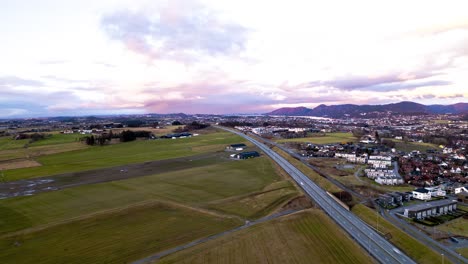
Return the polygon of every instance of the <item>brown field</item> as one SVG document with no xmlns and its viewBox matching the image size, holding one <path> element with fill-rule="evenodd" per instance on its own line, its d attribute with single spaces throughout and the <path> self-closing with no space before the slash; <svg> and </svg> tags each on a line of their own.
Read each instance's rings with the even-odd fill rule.
<svg viewBox="0 0 468 264">
<path fill-rule="evenodd" d="M 15 160 L 5 161 L 0 161 L 0 170 L 7 170 L 12 169 L 25 168 L 32 167 L 41 166 L 41 164 L 34 160 L 26 159 L 19 159 Z"/>
<path fill-rule="evenodd" d="M 56 154 L 71 151 L 84 149 L 89 147 L 87 145 L 80 142 L 69 143 L 52 145 L 37 146 L 25 148 L 12 149 L 4 150 L 0 150 L 0 161 L 7 161 L 17 159 L 28 159 L 46 155 Z"/>
<path fill-rule="evenodd" d="M 321 210 L 309 209 L 299 213 L 283 217 L 257 225 L 248 228 L 170 255 L 161 259 L 158 263 L 282 263 L 373 263 L 372 259 L 329 218 Z"/>
</svg>

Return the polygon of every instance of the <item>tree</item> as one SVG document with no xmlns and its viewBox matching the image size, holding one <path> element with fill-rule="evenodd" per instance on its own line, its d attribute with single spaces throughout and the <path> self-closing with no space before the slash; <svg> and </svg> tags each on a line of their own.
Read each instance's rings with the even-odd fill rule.
<svg viewBox="0 0 468 264">
<path fill-rule="evenodd" d="M 176 120 L 177 121 L 173 121 L 172 124 L 174 126 L 182 125 L 182 123 L 181 122 Z"/>
<path fill-rule="evenodd" d="M 352 130 L 352 132 L 353 136 L 357 138 L 362 138 L 360 137 L 364 136 L 364 131 L 361 129 L 356 129 Z"/>
<path fill-rule="evenodd" d="M 382 144 L 390 148 L 395 148 L 396 144 L 394 141 L 386 139 L 383 139 L 382 142 Z"/>
<path fill-rule="evenodd" d="M 123 142 L 127 142 L 136 140 L 136 136 L 135 132 L 134 132 L 130 130 L 124 130 L 126 131 L 122 131 L 120 135 L 120 141 Z"/>
<path fill-rule="evenodd" d="M 91 146 L 95 144 L 95 139 L 93 135 L 85 137 L 85 141 L 87 145 L 91 145 Z"/>
</svg>

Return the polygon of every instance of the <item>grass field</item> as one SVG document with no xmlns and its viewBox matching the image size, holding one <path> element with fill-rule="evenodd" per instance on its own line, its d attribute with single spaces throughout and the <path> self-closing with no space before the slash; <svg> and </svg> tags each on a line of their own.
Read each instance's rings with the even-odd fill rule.
<svg viewBox="0 0 468 264">
<path fill-rule="evenodd" d="M 227 219 L 201 213 L 193 210 L 169 206 L 162 203 L 151 202 L 123 208 L 115 211 L 98 214 L 85 218 L 53 226 L 47 229 L 30 232 L 13 236 L 0 238 L 0 263 L 123 263 L 140 258 L 152 253 L 167 249 L 203 236 L 208 236 L 239 225 L 241 221 L 234 219 Z"/>
<path fill-rule="evenodd" d="M 396 143 L 395 148 L 396 149 L 400 151 L 410 152 L 414 150 L 417 150 L 425 154 L 428 149 L 438 149 L 438 146 L 434 144 L 429 143 L 415 142 L 405 142 L 401 140 L 391 139 L 392 141 Z"/>
<path fill-rule="evenodd" d="M 454 235 L 456 235 L 468 237 L 468 219 L 459 218 L 445 224 L 437 226 L 437 229 L 443 231 L 448 232 Z"/>
<path fill-rule="evenodd" d="M 31 196 L 0 200 L 0 259 L 0 263 L 39 263 L 113 263 L 119 261 L 124 262 L 137 259 L 195 239 L 224 231 L 244 223 L 244 216 L 253 219 L 268 214 L 299 193 L 289 181 L 284 180 L 276 170 L 272 161 L 265 157 L 239 161 L 221 160 L 217 158 L 194 161 L 191 168 L 112 182 L 87 185 Z M 214 205 L 227 205 L 228 211 Z"/>
<path fill-rule="evenodd" d="M 304 138 L 284 139 L 277 140 L 277 142 L 304 142 L 316 144 L 327 144 L 334 143 L 351 142 L 355 142 L 356 138 L 350 133 L 340 133 L 336 132 L 338 133 L 326 133 L 325 136 L 313 136 Z"/>
<path fill-rule="evenodd" d="M 172 201 L 202 208 L 216 209 L 213 203 L 238 204 L 239 210 L 229 210 L 230 214 L 253 217 L 263 215 L 273 210 L 282 201 L 298 193 L 290 183 L 282 179 L 274 169 L 270 160 L 265 157 L 242 161 L 220 162 L 214 159 L 193 168 L 101 184 L 86 185 L 54 192 L 45 193 L 38 195 L 0 200 L 0 234 L 16 231 L 27 228 L 32 228 L 81 216 L 95 213 L 101 211 L 144 201 L 148 199 L 158 199 Z M 262 203 L 250 203 L 244 198 L 257 196 L 259 192 L 271 190 L 272 188 L 279 191 L 271 192 L 268 197 L 256 197 Z"/>
<path fill-rule="evenodd" d="M 440 263 L 440 255 L 424 245 L 424 244 L 413 238 L 390 223 L 377 214 L 375 211 L 365 206 L 365 205 L 360 204 L 352 207 L 352 212 L 354 213 L 362 219 L 367 223 L 375 228 L 380 232 L 384 234 L 390 234 L 391 236 L 390 241 L 399 248 L 403 251 L 410 257 L 418 263 Z"/>
<path fill-rule="evenodd" d="M 153 160 L 158 160 L 188 156 L 211 151 L 207 146 L 212 146 L 216 145 L 216 149 L 224 149 L 225 145 L 244 141 L 240 137 L 226 132 L 217 132 L 190 138 L 171 140 L 173 139 L 165 140 L 139 141 L 110 145 L 102 147 L 98 146 L 56 154 L 46 155 L 37 157 L 36 160 L 43 165 L 39 167 L 8 170 L 4 172 L 5 180 L 9 181 L 27 178 L 38 177 L 68 172 L 72 172 L 109 167 L 120 165 L 143 162 Z"/>
<path fill-rule="evenodd" d="M 159 263 L 276 263 L 373 263 L 372 259 L 354 242 L 345 234 L 320 210 L 308 210 L 303 212 L 263 223 L 229 235 L 176 253 L 161 259 Z"/>
<path fill-rule="evenodd" d="M 468 247 L 464 247 L 466 248 L 460 248 L 456 249 L 456 252 L 460 253 L 460 254 L 466 258 L 468 258 Z"/>
</svg>

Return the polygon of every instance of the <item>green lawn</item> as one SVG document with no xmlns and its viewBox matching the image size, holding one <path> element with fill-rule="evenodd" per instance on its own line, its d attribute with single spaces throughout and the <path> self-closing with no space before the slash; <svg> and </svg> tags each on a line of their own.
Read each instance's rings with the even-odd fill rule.
<svg viewBox="0 0 468 264">
<path fill-rule="evenodd" d="M 352 142 L 356 141 L 356 138 L 351 134 L 353 133 L 342 133 L 336 132 L 338 133 L 326 133 L 325 136 L 318 135 L 304 138 L 284 139 L 277 140 L 277 142 L 304 142 L 316 144 L 324 144 L 337 143 L 348 142 Z"/>
<path fill-rule="evenodd" d="M 240 220 L 223 218 L 205 214 L 189 209 L 174 207 L 157 202 L 150 202 L 125 208 L 120 210 L 93 215 L 87 218 L 56 225 L 46 229 L 13 236 L 0 238 L 0 263 L 125 263 L 145 256 L 160 251 L 188 242 L 197 238 L 214 234 L 232 228 L 241 224 Z"/>
<path fill-rule="evenodd" d="M 377 229 L 384 234 L 389 234 L 391 237 L 390 241 L 399 248 L 403 251 L 410 257 L 418 263 L 440 263 L 440 255 L 432 250 L 428 247 L 414 238 L 402 231 L 379 215 L 373 210 L 369 208 L 362 204 L 358 204 L 352 208 L 352 212 L 354 213 L 367 223 Z"/>
<path fill-rule="evenodd" d="M 240 263 L 365 263 L 373 263 L 372 259 L 329 218 L 320 210 L 308 210 L 303 212 L 266 222 L 196 246 L 173 254 L 161 259 L 158 263 L 231 263 L 235 264 Z"/>
<path fill-rule="evenodd" d="M 188 156 L 211 151 L 214 149 L 206 146 L 215 146 L 219 150 L 223 150 L 225 145 L 243 141 L 240 137 L 226 132 L 217 132 L 196 137 L 174 140 L 170 139 L 164 140 L 141 140 L 125 143 L 103 146 L 95 146 L 84 149 L 62 153 L 40 156 L 35 159 L 43 165 L 39 167 L 9 170 L 4 172 L 6 181 L 11 181 L 20 179 L 44 176 L 68 172 L 73 172 L 100 168 L 111 167 L 120 165 Z"/>
</svg>

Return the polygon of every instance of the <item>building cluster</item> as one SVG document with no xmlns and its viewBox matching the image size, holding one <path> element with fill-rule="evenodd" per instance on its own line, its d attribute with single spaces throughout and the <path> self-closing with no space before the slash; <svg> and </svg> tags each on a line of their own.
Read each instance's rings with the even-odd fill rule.
<svg viewBox="0 0 468 264">
<path fill-rule="evenodd" d="M 400 165 L 401 174 L 404 175 L 405 181 L 413 185 L 418 186 L 432 185 L 437 184 L 451 182 L 465 183 L 468 182 L 468 164 L 464 155 L 455 153 L 449 154 L 442 154 L 438 155 L 434 154 L 429 155 L 425 154 L 409 153 L 411 154 L 400 157 L 398 161 Z"/>
<path fill-rule="evenodd" d="M 415 199 L 426 201 L 437 197 L 445 197 L 447 193 L 446 192 L 443 188 L 443 186 L 436 186 L 432 187 L 418 188 L 412 191 L 412 197 Z"/>
<path fill-rule="evenodd" d="M 395 169 L 390 169 L 392 165 L 392 157 L 388 155 L 369 155 L 365 153 L 361 154 L 351 153 L 345 153 L 335 152 L 334 156 L 338 158 L 343 158 L 352 163 L 368 164 L 370 168 L 365 169 L 364 172 L 367 177 L 382 185 L 397 185 L 402 184 L 405 182 Z"/>
<path fill-rule="evenodd" d="M 411 192 L 390 192 L 392 193 L 388 193 L 380 195 L 377 201 L 381 206 L 386 207 L 400 206 L 403 205 L 403 202 L 409 202 L 412 197 L 412 196 Z"/>
</svg>

